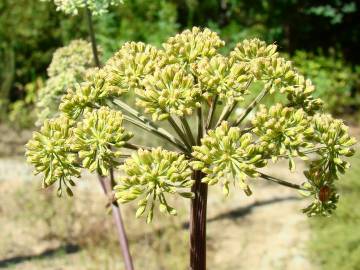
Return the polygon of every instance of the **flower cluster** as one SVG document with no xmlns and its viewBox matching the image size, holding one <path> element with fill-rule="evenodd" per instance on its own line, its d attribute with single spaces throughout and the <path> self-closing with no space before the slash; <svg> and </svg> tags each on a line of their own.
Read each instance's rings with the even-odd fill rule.
<svg viewBox="0 0 360 270">
<path fill-rule="evenodd" d="M 133 135 L 130 133 L 125 131 L 122 125 L 123 117 L 121 112 L 111 110 L 106 107 L 102 107 L 99 109 L 85 114 L 83 120 L 77 124 L 76 128 L 74 128 L 74 134 L 72 144 L 72 150 L 76 151 L 82 161 L 82 166 L 88 169 L 92 172 L 96 170 L 101 175 L 108 175 L 111 167 L 116 168 L 120 163 L 116 160 L 121 157 L 121 151 L 116 149 L 122 148 Z"/>
<path fill-rule="evenodd" d="M 145 108 L 145 112 L 151 113 L 154 120 L 162 120 L 168 118 L 170 114 L 178 115 L 179 116 L 190 115 L 195 107 L 200 106 L 200 99 L 201 91 L 195 84 L 192 76 L 186 73 L 178 64 L 165 66 L 165 68 L 156 70 L 153 75 L 147 75 L 143 81 L 144 89 L 137 91 L 137 105 Z"/>
<path fill-rule="evenodd" d="M 244 182 L 248 176 L 253 177 L 259 176 L 255 168 L 265 166 L 266 162 L 262 157 L 261 152 L 261 148 L 254 144 L 251 133 L 242 134 L 240 128 L 234 127 L 229 127 L 228 122 L 223 122 L 220 127 L 214 130 L 210 130 L 206 136 L 201 141 L 201 146 L 194 146 L 192 155 L 198 160 L 191 162 L 193 169 L 200 170 L 207 175 L 201 181 L 213 185 L 221 181 L 223 185 L 224 194 L 229 194 L 229 186 L 231 182 L 238 183 L 248 196 L 251 194 L 250 187 Z"/>
<path fill-rule="evenodd" d="M 313 202 L 310 205 L 303 209 L 303 212 L 310 216 L 318 216 L 316 215 L 324 216 L 328 216 L 336 209 L 336 205 L 338 201 L 339 197 L 336 191 L 333 180 L 333 176 L 328 172 L 324 172 L 315 167 L 311 167 L 309 170 L 304 172 L 305 175 L 309 182 L 304 183 L 303 186 L 307 191 L 301 192 L 305 196 L 310 196 L 314 198 Z"/>
<path fill-rule="evenodd" d="M 111 58 L 108 61 L 104 69 L 108 76 L 108 82 L 115 87 L 117 87 L 122 91 L 127 91 L 142 88 L 142 81 L 146 75 L 153 74 L 155 70 L 163 67 L 166 63 L 166 59 L 164 56 L 164 52 L 150 45 L 147 45 L 141 42 L 129 42 L 124 44 L 120 50 Z"/>
<path fill-rule="evenodd" d="M 264 147 L 266 154 L 274 160 L 276 160 L 280 155 L 288 157 L 291 170 L 294 170 L 294 162 L 292 157 L 301 156 L 305 156 L 301 152 L 301 150 L 313 146 L 305 139 L 314 132 L 310 124 L 310 120 L 308 115 L 301 109 L 297 110 L 293 108 L 285 107 L 280 104 L 276 104 L 268 109 L 263 105 L 257 113 L 252 122 L 254 128 L 253 131 L 259 138 L 259 143 Z"/>
<path fill-rule="evenodd" d="M 340 157 L 343 156 L 348 157 L 354 155 L 354 149 L 350 147 L 356 143 L 356 139 L 350 136 L 348 132 L 348 127 L 340 120 L 334 119 L 329 115 L 322 115 L 318 114 L 313 117 L 313 127 L 314 131 L 313 140 L 323 146 L 322 148 L 319 148 L 318 153 L 322 158 L 329 166 L 331 170 L 335 173 L 337 171 L 343 173 L 345 169 L 349 167 L 348 162 L 341 160 Z"/>
<path fill-rule="evenodd" d="M 351 157 L 354 153 L 354 149 L 350 147 L 356 143 L 355 138 L 349 136 L 348 129 L 341 120 L 334 119 L 329 115 L 320 115 L 318 114 L 313 117 L 312 124 L 313 129 L 312 140 L 319 145 L 319 146 L 316 152 L 319 156 L 319 158 L 311 162 L 310 169 L 304 172 L 308 182 L 304 184 L 304 187 L 309 190 L 303 194 L 307 196 L 311 196 L 315 199 L 312 204 L 303 210 L 306 213 L 310 216 L 318 215 L 322 215 L 326 216 L 330 215 L 335 208 L 338 200 L 338 196 L 334 182 L 338 179 L 338 172 L 343 173 L 351 166 L 347 161 L 341 159 L 341 157 Z"/>
<path fill-rule="evenodd" d="M 203 94 L 206 98 L 208 96 L 219 95 L 220 99 L 228 103 L 232 103 L 234 101 L 241 101 L 245 98 L 243 96 L 248 93 L 247 89 L 252 79 L 252 77 L 248 70 L 248 67 L 242 63 L 232 63 L 232 60 L 221 55 L 217 55 L 211 58 L 204 58 L 200 60 L 196 66 L 195 70 L 202 87 L 203 87 Z"/>
<path fill-rule="evenodd" d="M 166 43 L 163 44 L 164 49 L 171 61 L 186 63 L 187 64 L 196 62 L 198 59 L 206 57 L 211 57 L 217 54 L 217 50 L 225 45 L 225 42 L 220 39 L 217 33 L 210 30 L 206 28 L 203 30 L 197 27 L 194 27 L 190 30 L 186 30 L 181 33 L 169 38 Z"/>
<path fill-rule="evenodd" d="M 27 145 L 28 160 L 34 165 L 37 173 L 44 173 L 44 186 L 50 185 L 56 181 L 67 186 L 73 183 L 71 178 L 80 176 L 80 166 L 107 176 L 111 168 L 120 168 L 121 148 L 125 147 L 138 151 L 121 167 L 125 172 L 115 189 L 116 197 L 119 202 L 128 202 L 139 198 L 137 216 L 141 216 L 146 212 L 148 223 L 153 219 L 154 206 L 158 203 L 160 211 L 175 214 L 176 210 L 167 203 L 167 195 L 171 194 L 191 198 L 194 194 L 189 190 L 196 180 L 211 185 L 222 183 L 224 193 L 228 194 L 231 183 L 239 185 L 247 195 L 252 194 L 246 179 L 257 177 L 300 189 L 297 185 L 267 175 L 257 170 L 266 165 L 269 158 L 275 161 L 280 158 L 288 159 L 290 170 L 295 169 L 295 156 L 305 159 L 314 158 L 305 172 L 308 181 L 303 185 L 306 195 L 314 197 L 313 203 L 303 211 L 310 215 L 328 215 L 335 208 L 338 197 L 334 183 L 339 173 L 343 173 L 350 164 L 341 158 L 351 156 L 354 152 L 351 147 L 356 141 L 348 135 L 347 127 L 340 121 L 317 112 L 323 103 L 313 97 L 314 85 L 297 71 L 290 62 L 279 56 L 274 45 L 268 45 L 257 39 L 241 41 L 227 57 L 217 50 L 225 44 L 214 31 L 195 27 L 171 38 L 159 49 L 140 42 L 128 42 L 100 69 L 87 69 L 91 66 L 89 45 L 84 51 L 73 49 L 78 53 L 69 56 L 65 50 L 53 57 L 58 63 L 50 66 L 49 75 L 62 79 L 64 67 L 86 77 L 85 82 L 72 84 L 59 107 L 65 116 L 56 120 L 46 121 L 44 126 Z M 126 142 L 133 136 L 123 128 L 122 119 L 169 142 L 181 152 L 172 152 L 159 148 L 149 150 L 144 146 L 137 146 Z M 238 119 L 230 123 L 232 112 L 248 101 L 243 101 L 254 81 L 263 83 L 264 88 L 255 99 L 249 102 Z M 284 104 L 277 104 L 268 108 L 261 104 L 262 97 L 275 92 L 285 94 Z M 152 116 L 152 121 L 134 107 L 119 100 L 124 93 L 133 93 L 136 99 L 136 105 Z M 258 110 L 249 127 L 242 130 L 239 126 L 254 108 Z M 195 109 L 199 126 L 194 130 L 189 122 Z M 155 122 L 168 120 L 176 135 L 168 131 L 165 123 L 159 127 Z M 49 85 L 58 84 L 56 79 L 49 81 Z M 193 181 L 190 175 L 196 171 Z"/>
<path fill-rule="evenodd" d="M 54 0 L 55 5 L 57 6 L 57 10 L 60 11 L 64 12 L 66 14 L 74 15 L 78 15 L 80 7 L 81 8 L 88 7 L 91 11 L 93 15 L 100 15 L 108 12 L 109 8 L 112 6 L 116 6 L 124 2 L 122 1 L 124 0 Z M 50 0 L 40 0 L 43 1 L 52 1 Z"/>
<path fill-rule="evenodd" d="M 107 74 L 101 69 L 99 70 L 91 70 L 92 78 L 89 80 L 80 84 L 77 84 L 72 87 L 68 89 L 67 94 L 62 97 L 62 101 L 59 107 L 60 111 L 61 111 L 69 117 L 73 119 L 76 119 L 85 112 L 90 111 L 106 103 L 106 101 L 112 98 L 120 96 L 123 92 L 119 91 L 119 89 L 110 84 L 107 80 Z"/>
<path fill-rule="evenodd" d="M 269 45 L 268 46 L 265 42 L 256 38 L 250 40 L 246 39 L 241 42 L 237 44 L 233 51 L 230 54 L 230 56 L 240 62 L 249 62 L 263 58 L 270 58 L 277 57 L 278 55 L 277 51 L 277 46 L 273 44 Z"/>
<path fill-rule="evenodd" d="M 92 53 L 91 44 L 82 40 L 73 40 L 69 45 L 55 51 L 52 61 L 48 69 L 48 74 L 49 78 L 46 82 L 45 86 L 39 90 L 37 104 L 36 102 L 36 107 L 38 114 L 38 124 L 42 124 L 45 119 L 51 118 L 57 115 L 59 103 L 63 94 L 65 94 L 67 89 L 85 80 L 88 69 L 94 66 Z"/>
<path fill-rule="evenodd" d="M 178 194 L 183 197 L 188 198 L 193 198 L 193 193 L 185 191 L 192 186 L 194 182 L 191 178 L 191 171 L 189 164 L 184 155 L 180 155 L 177 153 L 164 150 L 159 147 L 150 151 L 140 149 L 137 153 L 133 154 L 131 158 L 126 160 L 123 168 L 126 175 L 120 178 L 120 183 L 114 188 L 115 192 L 115 196 L 119 202 L 124 203 L 140 198 L 137 211 L 135 216 L 140 217 L 147 209 L 147 223 L 151 222 L 156 201 L 160 202 L 158 206 L 160 211 L 172 215 L 176 215 L 176 210 L 168 204 L 166 198 L 167 194 Z"/>
<path fill-rule="evenodd" d="M 63 187 L 66 187 L 66 191 L 71 195 L 71 191 L 69 185 L 75 185 L 71 178 L 80 176 L 80 170 L 77 164 L 77 155 L 71 151 L 70 145 L 71 131 L 71 121 L 66 118 L 63 117 L 45 121 L 43 126 L 39 132 L 34 132 L 32 139 L 26 144 L 26 151 L 27 161 L 35 167 L 35 174 L 43 173 L 43 187 L 47 187 L 59 181 L 58 195 L 61 195 Z"/>
<path fill-rule="evenodd" d="M 250 40 L 245 40 L 237 45 L 235 49 L 229 54 L 235 63 L 243 63 L 247 65 L 250 71 L 256 79 L 261 80 L 265 82 L 265 89 L 266 87 L 271 94 L 278 90 L 281 93 L 285 93 L 289 101 L 288 105 L 298 108 L 303 108 L 306 112 L 313 113 L 322 106 L 322 101 L 311 96 L 315 89 L 310 80 L 307 80 L 293 67 L 291 62 L 286 60 L 278 55 L 275 45 L 267 45 L 263 42 L 257 39 Z"/>
</svg>

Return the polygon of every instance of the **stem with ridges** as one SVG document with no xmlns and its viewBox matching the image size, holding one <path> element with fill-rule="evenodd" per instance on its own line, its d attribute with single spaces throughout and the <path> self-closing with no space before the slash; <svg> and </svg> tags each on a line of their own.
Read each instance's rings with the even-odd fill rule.
<svg viewBox="0 0 360 270">
<path fill-rule="evenodd" d="M 206 123 L 205 129 L 208 130 L 210 127 L 211 129 L 213 118 L 214 118 L 214 114 L 216 110 L 217 101 L 218 99 L 218 95 L 215 95 L 212 99 L 212 100 L 209 110 L 208 117 Z"/>
<path fill-rule="evenodd" d="M 124 259 L 125 269 L 128 270 L 134 270 L 132 259 L 130 252 L 127 238 L 119 206 L 116 204 L 112 204 L 112 211 L 115 224 L 116 225 L 118 238 L 122 254 Z M 88 25 L 92 48 L 95 65 L 99 68 L 101 68 L 97 47 L 91 12 L 87 6 L 86 2 L 85 0 L 86 8 L 86 12 Z M 104 181 L 104 178 L 98 174 L 98 178 L 101 186 L 106 196 L 111 192 L 115 183 L 114 179 L 113 170 L 111 167 L 110 172 L 110 181 Z M 110 185 L 106 188 L 106 182 Z"/>
<path fill-rule="evenodd" d="M 258 172 L 260 177 L 266 180 L 274 182 L 281 185 L 295 189 L 300 190 L 306 191 L 307 190 L 300 185 L 291 183 L 280 179 L 275 177 L 264 174 L 265 173 Z"/>
<path fill-rule="evenodd" d="M 193 179 L 195 180 L 195 184 L 193 185 L 192 190 L 195 196 L 191 201 L 190 224 L 190 270 L 206 270 L 206 221 L 207 203 L 208 185 L 200 181 L 205 175 L 200 171 L 193 171 Z"/>
<path fill-rule="evenodd" d="M 257 105 L 266 95 L 270 90 L 271 88 L 271 84 L 269 87 L 265 87 L 260 93 L 246 109 L 240 116 L 237 121 L 236 121 L 231 125 L 233 126 L 237 126 L 241 124 L 241 123 L 247 116 Z"/>
<path fill-rule="evenodd" d="M 175 121 L 172 117 L 171 114 L 168 118 L 168 120 L 170 124 L 182 140 L 183 142 L 186 146 L 189 151 L 191 151 L 191 145 L 190 145 L 186 136 L 182 131 Z"/>
<path fill-rule="evenodd" d="M 186 149 L 185 145 L 180 141 L 176 138 L 169 134 L 164 130 L 163 129 L 158 127 L 154 127 L 150 125 L 136 120 L 126 115 L 123 115 L 124 120 L 127 121 L 132 124 L 155 135 L 164 139 L 171 143 L 180 150 L 184 152 L 185 153 L 189 153 L 188 149 Z"/>
</svg>

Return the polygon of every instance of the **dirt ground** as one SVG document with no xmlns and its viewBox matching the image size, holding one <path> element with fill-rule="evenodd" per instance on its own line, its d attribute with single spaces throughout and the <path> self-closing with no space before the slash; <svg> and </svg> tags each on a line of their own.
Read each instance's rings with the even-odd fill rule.
<svg viewBox="0 0 360 270">
<path fill-rule="evenodd" d="M 44 194 L 40 189 L 40 178 L 32 176 L 32 168 L 27 165 L 23 156 L 24 144 L 32 133 L 26 132 L 9 131 L 0 126 L 1 136 L 0 145 L 0 269 L 59 270 L 123 269 L 122 259 L 118 252 L 117 241 L 107 235 L 113 233 L 113 224 L 110 215 L 103 210 L 106 201 L 94 176 L 85 173 L 79 187 L 74 190 L 75 198 L 57 198 L 54 193 Z M 227 198 L 222 195 L 220 188 L 210 186 L 208 201 L 208 225 L 207 229 L 208 243 L 208 269 L 225 270 L 257 269 L 266 270 L 312 270 L 317 268 L 311 262 L 307 253 L 307 241 L 310 236 L 308 219 L 300 210 L 309 203 L 294 190 L 258 179 L 250 182 L 254 194 L 248 198 L 239 188 L 232 188 Z M 136 269 L 166 270 L 187 269 L 188 261 L 188 237 L 187 226 L 189 201 L 175 201 L 179 213 L 178 217 L 170 218 L 159 216 L 152 225 L 146 225 L 144 221 L 135 219 L 133 206 L 125 205 L 122 209 L 133 252 Z M 267 173 L 299 184 L 304 180 L 301 163 L 295 173 L 289 173 L 286 163 L 277 163 L 266 170 Z"/>
<path fill-rule="evenodd" d="M 315 269 L 307 259 L 306 248 L 307 240 L 309 236 L 307 217 L 301 213 L 301 209 L 306 205 L 306 201 L 302 200 L 295 190 L 258 180 L 252 180 L 253 196 L 247 197 L 239 190 L 233 190 L 228 198 L 224 198 L 218 188 L 210 188 L 208 206 L 208 269 L 265 269 L 290 269 L 294 270 Z M 86 251 L 70 245 L 64 248 L 60 252 L 52 254 L 51 250 L 59 245 L 59 241 L 41 239 L 39 231 L 41 227 L 21 223 L 18 218 L 10 218 L 3 213 L 0 218 L 0 269 L 95 269 L 82 262 L 90 259 Z M 147 242 L 147 248 L 154 252 L 164 252 L 163 257 L 152 262 L 152 257 L 140 255 L 136 256 L 138 269 L 170 269 L 158 266 L 160 260 L 166 260 L 171 257 L 176 257 L 178 252 L 183 256 L 181 263 L 171 269 L 186 269 L 187 253 L 186 255 L 187 235 L 186 230 L 181 228 L 180 224 L 186 221 L 188 202 L 180 202 L 180 207 L 184 209 L 182 214 L 172 221 L 179 225 L 173 233 L 179 233 L 181 244 L 174 244 L 178 246 L 169 250 L 163 249 L 159 250 L 157 246 L 164 244 L 164 239 Z M 16 189 L 16 185 L 25 185 L 39 179 L 32 176 L 30 167 L 26 165 L 24 158 L 20 157 L 0 158 L 0 193 L 3 199 L 17 201 L 17 198 L 9 198 L 12 189 Z M 298 173 L 289 174 L 285 164 L 279 164 L 267 171 L 273 175 L 300 182 L 302 182 L 301 167 Z M 98 187 L 93 188 L 96 179 L 92 180 L 80 187 L 81 193 L 96 193 L 100 196 Z M 117 263 L 110 263 L 103 269 L 122 269 L 121 257 Z M 161 222 L 144 229 L 150 234 L 155 230 L 162 227 Z M 132 211 L 127 211 L 124 216 L 131 223 L 135 222 Z M 131 231 L 132 225 L 128 226 L 130 238 L 140 233 Z M 136 221 L 141 229 L 147 226 L 143 221 Z M 29 185 L 28 193 L 35 192 L 34 185 Z M 41 256 L 47 252 L 52 256 Z M 99 207 L 96 211 L 102 211 Z"/>
</svg>

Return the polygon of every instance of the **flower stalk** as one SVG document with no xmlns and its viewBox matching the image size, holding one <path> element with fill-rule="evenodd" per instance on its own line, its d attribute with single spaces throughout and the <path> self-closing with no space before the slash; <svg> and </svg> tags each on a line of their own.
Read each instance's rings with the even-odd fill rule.
<svg viewBox="0 0 360 270">
<path fill-rule="evenodd" d="M 195 183 L 192 188 L 192 192 L 194 193 L 195 198 L 191 201 L 190 222 L 190 270 L 206 270 L 206 227 L 207 205 L 208 185 L 201 182 L 204 175 L 201 171 L 194 171 L 193 176 Z"/>
<path fill-rule="evenodd" d="M 96 71 L 83 83 L 69 90 L 60 104 L 61 117 L 45 121 L 40 131 L 35 133 L 27 145 L 27 160 L 35 166 L 35 173 L 42 173 L 44 188 L 57 183 L 59 196 L 64 188 L 69 195 L 73 194 L 70 188 L 76 185 L 74 179 L 80 177 L 82 168 L 101 175 L 100 182 L 105 192 L 116 200 L 112 205 L 114 218 L 127 270 L 133 269 L 124 227 L 117 203 L 137 202 L 136 218 L 144 217 L 148 224 L 159 214 L 175 216 L 177 212 L 171 201 L 174 196 L 190 200 L 190 270 L 206 270 L 206 219 L 208 186 L 220 186 L 226 197 L 237 186 L 248 196 L 252 195 L 251 185 L 252 179 L 261 178 L 274 183 L 301 191 L 301 195 L 313 197 L 312 203 L 302 211 L 309 216 L 329 216 L 334 210 L 339 199 L 335 184 L 338 176 L 351 166 L 344 158 L 354 155 L 352 147 L 356 140 L 350 136 L 343 122 L 319 111 L 323 102 L 312 95 L 315 89 L 310 80 L 303 77 L 291 63 L 278 55 L 275 45 L 268 45 L 257 39 L 240 41 L 229 55 L 220 55 L 219 48 L 225 44 L 214 31 L 194 27 L 168 39 L 161 49 L 139 42 L 128 42 L 102 67 Z M 300 185 L 263 173 L 259 169 L 268 165 L 269 161 L 288 160 L 290 173 L 295 171 L 297 159 L 310 160 L 304 173 L 307 182 Z M 130 141 L 134 135 L 123 126 L 125 121 L 169 142 L 176 150 L 167 149 L 167 145 L 152 147 L 136 145 Z M 253 81 L 263 84 L 263 91 L 247 106 L 243 105 Z M 285 95 L 287 102 L 270 105 L 260 104 L 265 96 L 275 92 Z M 143 112 L 121 101 L 121 95 L 131 92 L 136 100 L 134 106 L 141 108 Z M 245 109 L 235 123 L 227 121 L 235 109 Z M 257 110 L 245 127 L 239 126 L 252 110 Z M 197 129 L 192 130 L 190 120 L 194 119 L 193 114 L 197 119 Z M 224 106 L 219 118 L 216 114 L 216 106 Z M 159 122 L 169 124 L 173 130 L 161 128 Z M 118 169 L 123 172 L 115 180 L 113 173 Z M 132 151 L 131 155 L 122 152 L 124 148 Z M 108 175 L 111 179 L 105 181 L 103 177 Z M 93 28 L 89 29 L 95 39 Z"/>
<path fill-rule="evenodd" d="M 116 228 L 119 243 L 124 260 L 125 268 L 127 270 L 134 270 L 132 258 L 130 251 L 127 237 L 119 205 L 112 203 L 111 205 L 112 213 Z M 92 47 L 93 57 L 96 67 L 101 68 L 97 46 L 94 28 L 92 14 L 89 8 L 86 3 L 85 10 L 86 14 L 89 33 L 90 38 Z M 98 173 L 98 179 L 105 195 L 108 196 L 111 194 L 115 184 L 113 168 L 110 168 L 110 179 L 106 179 Z M 127 142 L 126 146 L 131 149 L 137 149 L 138 147 L 128 143 Z"/>
</svg>

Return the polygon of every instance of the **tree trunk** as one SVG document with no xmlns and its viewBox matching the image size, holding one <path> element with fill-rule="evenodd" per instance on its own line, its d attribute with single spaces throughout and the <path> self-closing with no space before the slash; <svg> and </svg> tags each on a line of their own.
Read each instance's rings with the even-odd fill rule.
<svg viewBox="0 0 360 270">
<path fill-rule="evenodd" d="M 200 182 L 204 175 L 201 171 L 194 171 L 193 176 L 196 181 L 191 191 L 195 194 L 195 198 L 191 201 L 190 236 L 190 270 L 206 270 L 206 219 L 207 201 L 208 185 Z"/>
</svg>

